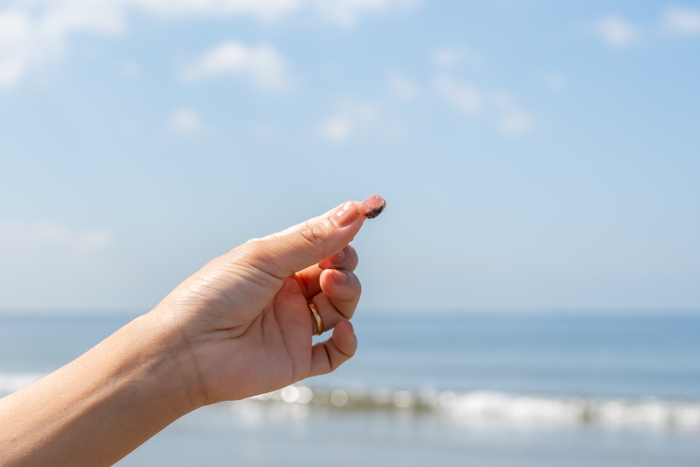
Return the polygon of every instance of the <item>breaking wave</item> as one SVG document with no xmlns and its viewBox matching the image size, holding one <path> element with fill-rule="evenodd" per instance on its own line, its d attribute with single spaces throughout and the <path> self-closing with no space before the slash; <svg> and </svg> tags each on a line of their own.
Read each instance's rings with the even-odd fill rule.
<svg viewBox="0 0 700 467">
<path fill-rule="evenodd" d="M 418 391 L 378 388 L 371 390 L 341 388 L 311 387 L 300 385 L 292 385 L 280 390 L 229 404 L 236 412 L 254 406 L 286 407 L 304 410 L 363 411 L 393 411 L 403 413 L 430 413 L 453 421 L 474 424 L 492 424 L 527 427 L 534 426 L 559 426 L 572 427 L 589 425 L 610 428 L 626 428 L 660 430 L 677 430 L 700 431 L 700 402 L 673 401 L 654 398 L 626 399 L 566 397 L 552 397 L 512 394 L 502 392 L 486 391 L 459 392 L 426 390 Z M 24 387 L 44 375 L 34 373 L 0 373 L 0 398 Z"/>
<path fill-rule="evenodd" d="M 700 431 L 700 403 L 663 400 L 654 398 L 624 399 L 531 396 L 488 391 L 477 391 L 461 393 L 450 391 L 424 391 L 394 390 L 383 388 L 372 390 L 351 390 L 339 388 L 312 388 L 305 386 L 295 385 L 243 401 L 249 403 L 306 406 L 310 409 L 373 411 L 392 411 L 435 414 L 459 422 L 478 424 L 495 424 L 517 426 L 565 426 L 572 427 L 590 425 L 611 428 L 627 428 L 659 430 L 683 430 Z"/>
</svg>

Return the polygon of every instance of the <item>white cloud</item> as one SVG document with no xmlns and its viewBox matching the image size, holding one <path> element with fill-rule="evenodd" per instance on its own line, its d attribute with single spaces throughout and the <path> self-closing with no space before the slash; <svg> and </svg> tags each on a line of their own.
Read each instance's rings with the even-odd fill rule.
<svg viewBox="0 0 700 467">
<path fill-rule="evenodd" d="M 481 111 L 483 98 L 478 89 L 471 84 L 460 82 L 448 75 L 437 75 L 434 80 L 434 84 L 435 88 L 444 100 L 465 115 L 472 117 L 477 115 Z"/>
<path fill-rule="evenodd" d="M 442 68 L 449 68 L 463 64 L 475 70 L 480 71 L 484 70 L 487 66 L 486 60 L 480 55 L 473 50 L 463 46 L 458 47 L 441 47 L 433 50 L 431 57 L 434 64 Z"/>
<path fill-rule="evenodd" d="M 6 12 L 0 11 L 0 89 L 13 85 L 23 76 L 26 65 L 26 57 L 30 51 L 26 50 L 29 44 L 25 44 L 30 34 L 31 26 L 27 17 L 21 12 Z"/>
<path fill-rule="evenodd" d="M 81 252 L 100 251 L 108 248 L 114 243 L 114 236 L 109 232 L 103 229 L 95 229 L 79 231 L 70 228 L 62 224 L 50 222 L 0 222 L 0 255 L 21 254 L 29 251 L 62 250 L 70 252 Z"/>
<path fill-rule="evenodd" d="M 387 82 L 389 89 L 393 96 L 403 101 L 410 101 L 415 99 L 418 93 L 418 89 L 414 82 L 398 71 L 392 70 L 387 75 Z"/>
<path fill-rule="evenodd" d="M 415 7 L 419 0 L 4 0 L 0 7 L 0 89 L 12 87 L 22 80 L 33 66 L 60 58 L 70 37 L 78 33 L 88 33 L 101 36 L 123 34 L 128 28 L 130 13 L 141 12 L 159 16 L 186 20 L 195 17 L 217 17 L 247 15 L 265 21 L 277 19 L 297 12 L 314 11 L 326 18 L 347 25 L 353 24 L 362 13 L 381 12 Z"/>
<path fill-rule="evenodd" d="M 347 141 L 351 136 L 353 132 L 353 125 L 347 117 L 335 116 L 334 117 L 330 117 L 320 122 L 318 128 L 319 135 L 326 140 L 336 143 L 341 143 Z"/>
<path fill-rule="evenodd" d="M 599 19 L 592 25 L 592 32 L 606 42 L 610 47 L 617 48 L 621 48 L 629 46 L 639 41 L 641 34 L 640 30 L 635 26 L 629 22 L 621 18 L 614 16 L 606 16 Z"/>
<path fill-rule="evenodd" d="M 506 136 L 515 136 L 529 133 L 533 130 L 535 125 L 534 120 L 529 114 L 519 111 L 508 111 L 500 118 L 498 126 L 500 132 Z"/>
<path fill-rule="evenodd" d="M 233 15 L 249 15 L 265 21 L 276 19 L 285 15 L 296 11 L 303 7 L 305 2 L 301 0 L 115 0 L 111 0 L 115 3 L 119 3 L 126 7 L 130 7 L 166 16 L 210 15 L 214 16 Z"/>
<path fill-rule="evenodd" d="M 168 128 L 175 133 L 184 136 L 193 136 L 201 133 L 203 127 L 201 119 L 198 114 L 194 110 L 186 108 L 175 110 L 168 120 Z"/>
<path fill-rule="evenodd" d="M 456 50 L 449 48 L 439 48 L 433 52 L 432 57 L 434 62 L 438 65 L 447 67 L 455 65 L 461 62 L 464 58 L 463 54 Z"/>
<path fill-rule="evenodd" d="M 162 15 L 172 16 L 205 15 L 250 15 L 265 21 L 274 20 L 293 13 L 308 10 L 316 11 L 323 17 L 331 21 L 345 25 L 353 25 L 361 14 L 368 13 L 379 13 L 397 9 L 409 9 L 418 5 L 421 0 L 112 0 L 112 2 Z"/>
<path fill-rule="evenodd" d="M 687 35 L 700 35 L 700 10 L 696 9 L 686 8 L 672 7 L 667 9 L 662 19 L 662 27 L 665 31 L 676 34 Z"/>
<path fill-rule="evenodd" d="M 22 8 L 26 3 L 16 1 L 14 8 L 0 10 L 0 88 L 8 88 L 18 83 L 26 74 L 29 68 L 36 64 L 58 58 L 63 51 L 68 34 L 84 32 L 106 35 L 113 35 L 121 33 L 125 27 L 122 16 L 113 9 L 95 2 L 70 2 L 58 0 L 45 6 L 39 14 L 35 13 L 36 8 Z M 37 1 L 40 6 L 43 2 Z"/>
<path fill-rule="evenodd" d="M 510 94 L 503 92 L 487 93 L 480 90 L 473 85 L 461 82 L 448 75 L 437 75 L 434 80 L 435 89 L 442 97 L 445 102 L 459 110 L 465 116 L 473 118 L 483 113 L 489 115 L 496 114 L 498 121 L 498 129 L 500 133 L 506 136 L 522 135 L 533 131 L 535 127 L 535 120 L 530 114 L 524 111 L 517 105 L 515 100 Z"/>
<path fill-rule="evenodd" d="M 385 12 L 395 9 L 408 9 L 417 6 L 421 0 L 313 0 L 311 3 L 322 15 L 330 20 L 343 25 L 350 26 L 354 24 L 361 13 L 376 12 Z"/>
<path fill-rule="evenodd" d="M 381 111 L 380 107 L 375 103 L 368 101 L 343 100 L 337 106 L 337 110 L 334 115 L 324 119 L 316 126 L 317 133 L 321 138 L 334 143 L 343 143 L 360 134 L 365 133 L 377 132 L 384 133 L 386 137 L 390 132 L 380 119 Z"/>
<path fill-rule="evenodd" d="M 197 60 L 183 69 L 181 75 L 184 80 L 192 82 L 223 75 L 234 75 L 241 76 L 251 81 L 254 86 L 261 90 L 279 92 L 290 88 L 292 82 L 286 61 L 282 55 L 269 45 L 248 46 L 237 42 L 230 41 L 221 44 L 206 52 Z"/>
<path fill-rule="evenodd" d="M 514 98 L 510 94 L 503 92 L 498 92 L 493 95 L 493 102 L 499 114 L 498 123 L 498 129 L 501 134 L 505 136 L 517 136 L 526 134 L 532 132 L 535 127 L 535 119 L 528 113 L 519 108 Z"/>
</svg>

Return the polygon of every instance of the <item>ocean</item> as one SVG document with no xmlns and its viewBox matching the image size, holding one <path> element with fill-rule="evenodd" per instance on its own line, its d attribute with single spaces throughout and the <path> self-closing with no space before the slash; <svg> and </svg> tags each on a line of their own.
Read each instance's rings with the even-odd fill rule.
<svg viewBox="0 0 700 467">
<path fill-rule="evenodd" d="M 180 419 L 120 462 L 118 466 L 223 466 L 236 465 L 273 466 L 441 465 L 508 466 L 700 466 L 700 313 L 374 313 L 361 309 L 354 321 L 360 345 L 356 357 L 334 373 L 248 400 L 208 406 Z M 10 393 L 78 356 L 131 319 L 127 316 L 46 316 L 0 316 L 0 396 Z"/>
</svg>

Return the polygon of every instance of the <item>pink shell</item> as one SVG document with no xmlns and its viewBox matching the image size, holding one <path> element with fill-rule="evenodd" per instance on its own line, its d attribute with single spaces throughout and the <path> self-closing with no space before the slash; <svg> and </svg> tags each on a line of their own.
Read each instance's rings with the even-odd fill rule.
<svg viewBox="0 0 700 467">
<path fill-rule="evenodd" d="M 375 194 L 369 197 L 364 201 L 363 201 L 361 206 L 364 214 L 367 219 L 371 219 L 375 218 L 380 215 L 386 206 L 386 201 L 380 196 Z"/>
</svg>

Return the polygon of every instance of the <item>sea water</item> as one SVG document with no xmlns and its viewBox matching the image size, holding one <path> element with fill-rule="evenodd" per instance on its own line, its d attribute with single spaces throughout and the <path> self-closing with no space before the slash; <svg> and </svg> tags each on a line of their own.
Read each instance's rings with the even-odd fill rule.
<svg viewBox="0 0 700 467">
<path fill-rule="evenodd" d="M 173 465 L 262 465 L 266 466 L 355 465 L 510 465 L 700 466 L 700 315 L 671 313 L 417 313 L 375 313 L 361 311 L 355 321 L 360 347 L 355 358 L 333 373 L 245 401 L 219 404 L 196 411 L 171 425 L 121 462 L 122 466 Z M 0 318 L 0 396 L 11 392 L 70 361 L 127 322 L 130 317 L 18 316 Z"/>
</svg>

